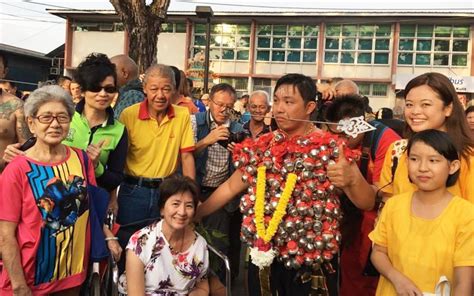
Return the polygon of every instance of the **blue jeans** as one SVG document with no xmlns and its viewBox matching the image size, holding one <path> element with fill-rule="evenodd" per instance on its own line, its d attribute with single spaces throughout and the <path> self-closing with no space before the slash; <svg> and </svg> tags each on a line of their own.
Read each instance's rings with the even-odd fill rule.
<svg viewBox="0 0 474 296">
<path fill-rule="evenodd" d="M 130 184 L 122 181 L 118 195 L 118 206 L 119 206 L 117 218 L 117 222 L 122 225 L 126 225 L 132 223 L 152 218 L 160 218 L 160 212 L 158 207 L 159 195 L 159 188 L 151 188 Z"/>
</svg>

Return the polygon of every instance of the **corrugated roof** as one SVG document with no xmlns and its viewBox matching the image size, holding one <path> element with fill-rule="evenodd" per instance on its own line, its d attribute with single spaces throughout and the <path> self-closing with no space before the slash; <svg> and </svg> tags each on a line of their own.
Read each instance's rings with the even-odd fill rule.
<svg viewBox="0 0 474 296">
<path fill-rule="evenodd" d="M 1 43 L 0 44 L 0 50 L 9 53 L 19 55 L 23 55 L 40 59 L 49 60 L 51 59 L 48 57 L 43 53 L 22 48 L 5 44 Z"/>
</svg>

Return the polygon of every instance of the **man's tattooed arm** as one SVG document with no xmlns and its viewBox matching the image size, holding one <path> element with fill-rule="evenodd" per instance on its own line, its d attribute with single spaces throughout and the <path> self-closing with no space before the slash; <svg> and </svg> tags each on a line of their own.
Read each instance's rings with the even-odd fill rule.
<svg viewBox="0 0 474 296">
<path fill-rule="evenodd" d="M 16 130 L 18 141 L 21 143 L 23 143 L 32 136 L 32 134 L 29 129 L 23 109 L 23 104 L 21 104 L 20 108 L 17 109 L 15 113 L 16 117 Z"/>
</svg>

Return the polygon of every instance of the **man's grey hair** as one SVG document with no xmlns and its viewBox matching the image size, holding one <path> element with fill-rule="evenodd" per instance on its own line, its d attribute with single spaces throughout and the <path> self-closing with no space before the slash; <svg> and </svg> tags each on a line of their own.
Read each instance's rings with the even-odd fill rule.
<svg viewBox="0 0 474 296">
<path fill-rule="evenodd" d="M 270 98 L 269 94 L 265 91 L 261 90 L 258 90 L 254 91 L 250 94 L 249 99 L 249 103 L 251 99 L 254 96 L 260 95 L 265 97 L 266 104 L 269 105 L 270 105 Z"/>
<path fill-rule="evenodd" d="M 175 89 L 176 89 L 176 82 L 173 70 L 169 66 L 162 64 L 152 64 L 151 66 L 146 69 L 144 80 L 144 84 L 147 82 L 148 78 L 154 76 L 166 78 L 170 80 Z"/>
<path fill-rule="evenodd" d="M 31 117 L 36 116 L 38 111 L 40 107 L 49 102 L 59 102 L 63 104 L 66 109 L 68 114 L 71 118 L 74 114 L 75 110 L 75 106 L 70 95 L 60 86 L 56 85 L 48 85 L 37 89 L 30 94 L 24 105 L 24 112 L 26 116 Z"/>
</svg>

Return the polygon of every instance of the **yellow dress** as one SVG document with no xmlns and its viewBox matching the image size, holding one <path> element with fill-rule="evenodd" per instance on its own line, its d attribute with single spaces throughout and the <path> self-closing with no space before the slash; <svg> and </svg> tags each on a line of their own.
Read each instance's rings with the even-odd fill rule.
<svg viewBox="0 0 474 296">
<path fill-rule="evenodd" d="M 467 266 L 474 266 L 474 205 L 461 198 L 455 196 L 439 216 L 434 219 L 425 219 L 414 216 L 411 211 L 412 192 L 408 192 L 389 199 L 383 209 L 376 227 L 368 236 L 374 243 L 387 248 L 388 255 L 393 267 L 412 280 L 421 291 L 433 293 L 440 276 L 445 275 L 453 287 L 454 267 Z M 381 275 L 375 295 L 385 296 L 396 295 L 396 291 L 390 281 Z"/>
<path fill-rule="evenodd" d="M 407 139 L 402 139 L 391 144 L 387 151 L 384 161 L 379 182 L 379 186 L 382 192 L 392 195 L 396 195 L 407 192 L 416 190 L 417 187 L 409 181 L 407 163 L 407 153 L 404 151 L 407 143 Z M 453 186 L 448 187 L 448 191 L 455 196 L 459 196 L 474 203 L 474 154 L 470 157 L 469 166 L 465 159 L 461 157 L 461 165 L 459 178 Z M 398 155 L 398 164 L 395 173 L 394 178 L 392 178 L 393 153 Z M 394 181 L 390 184 L 392 180 Z"/>
</svg>

